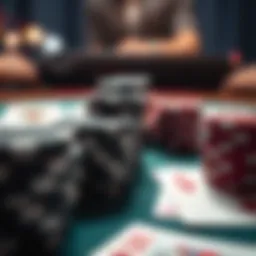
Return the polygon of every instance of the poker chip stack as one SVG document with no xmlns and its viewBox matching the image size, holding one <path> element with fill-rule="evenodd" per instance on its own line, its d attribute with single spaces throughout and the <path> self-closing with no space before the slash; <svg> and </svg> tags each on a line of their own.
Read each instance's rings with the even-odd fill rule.
<svg viewBox="0 0 256 256">
<path fill-rule="evenodd" d="M 101 79 L 98 84 L 96 91 L 89 102 L 89 116 L 81 126 L 77 133 L 77 138 L 82 148 L 83 154 L 82 159 L 85 176 L 82 205 L 86 205 L 87 210 L 93 207 L 87 207 L 90 200 L 96 207 L 112 208 L 111 205 L 116 206 L 125 199 L 127 198 L 128 192 L 133 182 L 137 170 L 140 157 L 142 138 L 142 117 L 145 105 L 147 81 L 143 78 L 139 77 L 114 76 Z"/>
<path fill-rule="evenodd" d="M 132 75 L 118 75 L 114 76 L 104 77 L 99 79 L 95 93 L 92 97 L 91 102 L 91 110 L 93 115 L 101 116 L 106 117 L 117 117 L 121 118 L 128 117 L 139 119 L 141 119 L 145 108 L 147 94 L 147 90 L 150 82 L 148 76 Z"/>
<path fill-rule="evenodd" d="M 198 131 L 199 109 L 201 100 L 197 98 L 182 98 L 176 97 L 168 99 L 153 97 L 149 107 L 147 119 L 146 121 L 149 139 L 154 142 L 158 142 L 162 145 L 164 145 L 173 152 L 180 153 L 194 153 L 198 151 L 197 136 Z"/>
<path fill-rule="evenodd" d="M 111 209 L 127 198 L 129 189 L 130 189 L 137 171 L 137 160 L 139 155 L 140 141 L 140 135 L 138 132 L 138 127 L 136 123 L 126 120 L 99 118 L 95 117 L 88 120 L 81 128 L 77 135 L 78 140 L 83 153 L 82 158 L 81 165 L 84 170 L 85 176 L 83 182 L 81 195 L 82 195 L 80 211 L 83 212 L 94 211 L 99 209 Z"/>
<path fill-rule="evenodd" d="M 47 122 L 43 122 L 39 113 L 35 113 L 33 107 L 33 111 L 29 113 L 25 111 L 27 120 L 22 122 L 18 121 L 17 116 L 11 114 L 7 112 L 5 118 L 1 118 L 0 133 L 0 194 L 1 200 L 0 223 L 1 229 L 0 236 L 0 255 L 37 255 L 41 256 L 56 255 L 60 243 L 64 236 L 79 194 L 78 188 L 82 173 L 79 167 L 77 158 L 79 155 L 74 152 L 71 136 L 71 130 L 64 126 L 59 126 L 55 123 Z M 18 109 L 22 109 L 22 105 L 18 105 Z"/>
<path fill-rule="evenodd" d="M 256 107 L 248 104 L 225 102 L 212 102 L 205 105 L 202 109 L 202 115 L 200 123 L 200 135 L 201 133 L 200 145 L 205 176 L 210 185 L 216 189 L 232 196 L 246 209 L 256 211 L 256 122 Z"/>
</svg>

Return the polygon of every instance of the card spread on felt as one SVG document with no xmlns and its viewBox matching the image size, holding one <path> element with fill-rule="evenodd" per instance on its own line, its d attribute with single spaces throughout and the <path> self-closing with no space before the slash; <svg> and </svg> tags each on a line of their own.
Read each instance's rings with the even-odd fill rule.
<svg viewBox="0 0 256 256">
<path fill-rule="evenodd" d="M 220 194 L 209 187 L 205 180 L 200 166 L 196 167 L 187 167 L 167 166 L 169 167 L 158 171 L 155 175 L 156 179 L 160 185 L 161 189 L 161 193 L 158 200 L 158 206 L 163 201 L 168 202 L 166 198 L 170 198 L 169 206 L 175 205 L 176 214 L 164 215 L 165 219 L 171 219 L 179 217 L 181 221 L 188 225 L 203 226 L 226 227 L 224 226 L 233 227 L 256 227 L 256 214 L 250 214 L 242 210 L 236 202 L 227 196 Z M 160 219 L 163 219 L 162 215 L 156 214 L 156 209 L 153 215 Z"/>
<path fill-rule="evenodd" d="M 254 256 L 256 247 L 252 245 L 235 243 L 209 238 L 207 239 L 201 236 L 193 235 L 188 235 L 179 232 L 171 231 L 141 223 L 134 223 L 126 228 L 100 247 L 90 254 L 90 256 L 161 256 L 201 255 L 218 256 Z"/>
<path fill-rule="evenodd" d="M 19 127 L 38 126 L 55 124 L 64 120 L 74 119 L 78 119 L 87 115 L 85 104 L 80 101 L 77 101 L 65 103 L 65 101 L 45 101 L 39 102 L 29 101 L 27 102 L 21 102 L 6 104 L 5 110 L 0 118 L 1 127 L 13 127 L 11 128 Z"/>
</svg>

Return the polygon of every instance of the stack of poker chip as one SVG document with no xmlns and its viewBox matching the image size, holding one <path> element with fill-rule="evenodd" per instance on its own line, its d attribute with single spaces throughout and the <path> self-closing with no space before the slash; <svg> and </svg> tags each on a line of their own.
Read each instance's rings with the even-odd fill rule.
<svg viewBox="0 0 256 256">
<path fill-rule="evenodd" d="M 252 210 L 256 210 L 256 135 L 256 109 L 255 105 L 241 103 L 223 102 L 212 102 L 204 105 L 202 109 L 200 124 L 200 144 L 203 168 L 207 182 L 214 188 L 236 198 L 245 209 Z"/>
<path fill-rule="evenodd" d="M 81 165 L 84 170 L 84 174 L 85 178 L 81 189 L 81 196 L 82 196 L 80 209 L 82 213 L 86 211 L 111 208 L 117 206 L 125 200 L 129 196 L 128 193 L 136 175 L 137 159 L 138 161 L 139 156 L 141 141 L 138 124 L 130 120 L 111 118 L 103 118 L 93 117 L 86 120 L 84 124 L 77 131 L 78 144 L 82 150 Z"/>
<path fill-rule="evenodd" d="M 56 255 L 61 241 L 65 234 L 70 219 L 72 215 L 72 211 L 76 204 L 79 193 L 77 189 L 81 178 L 81 171 L 79 168 L 77 157 L 80 155 L 74 153 L 74 148 L 72 142 L 72 132 L 70 127 L 57 124 L 58 119 L 56 115 L 51 116 L 50 112 L 45 113 L 43 108 L 38 108 L 32 104 L 14 104 L 9 104 L 0 121 L 0 180 L 1 184 L 0 191 L 1 202 L 0 221 L 1 229 L 0 236 L 0 249 L 1 255 Z M 51 107 L 50 111 L 55 111 Z"/>
<path fill-rule="evenodd" d="M 148 136 L 150 141 L 158 142 L 166 147 L 173 152 L 182 153 L 186 152 L 193 153 L 198 151 L 197 135 L 198 131 L 199 110 L 200 110 L 201 101 L 199 98 L 191 97 L 175 97 L 166 99 L 164 98 L 158 98 L 157 96 L 153 96 L 148 106 L 148 109 L 146 117 L 146 127 Z"/>
<path fill-rule="evenodd" d="M 144 111 L 147 97 L 147 92 L 150 81 L 148 76 L 142 75 L 114 75 L 100 78 L 97 83 L 97 87 L 95 93 L 91 99 L 91 110 L 94 115 L 100 116 L 119 117 L 121 118 L 125 116 L 134 118 L 141 119 Z"/>
<path fill-rule="evenodd" d="M 77 131 L 77 138 L 78 144 L 82 148 L 83 156 L 81 157 L 85 175 L 83 195 L 82 205 L 88 205 L 88 201 L 93 201 L 94 205 L 107 208 L 111 205 L 117 206 L 119 202 L 126 198 L 132 183 L 135 179 L 133 178 L 138 167 L 141 149 L 142 129 L 142 118 L 145 105 L 148 81 L 146 78 L 138 76 L 127 76 L 117 75 L 103 78 L 99 80 L 95 92 L 89 100 L 89 114 L 87 118 Z"/>
</svg>

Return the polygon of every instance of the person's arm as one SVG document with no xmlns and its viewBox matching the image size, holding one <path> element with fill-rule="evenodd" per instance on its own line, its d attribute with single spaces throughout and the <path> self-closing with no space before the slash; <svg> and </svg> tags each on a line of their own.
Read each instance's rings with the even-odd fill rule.
<svg viewBox="0 0 256 256">
<path fill-rule="evenodd" d="M 76 76 L 76 72 L 83 59 L 83 52 L 79 51 L 78 53 L 63 54 L 59 56 L 55 57 L 47 58 L 43 60 L 38 61 L 34 61 L 24 55 L 18 53 L 12 54 L 7 53 L 0 56 L 0 83 L 36 84 L 37 83 L 60 83 L 71 82 Z"/>
<path fill-rule="evenodd" d="M 129 39 L 125 40 L 119 45 L 118 50 L 119 53 L 136 54 L 143 54 L 141 55 L 153 54 L 183 56 L 190 56 L 199 55 L 201 48 L 201 40 L 193 7 L 193 3 L 192 0 L 179 0 L 175 11 L 175 15 L 171 19 L 171 26 L 170 30 L 173 32 L 170 37 L 162 40 L 149 40 L 145 41 L 138 39 Z"/>
<path fill-rule="evenodd" d="M 256 97 L 256 64 L 240 67 L 231 73 L 225 80 L 223 84 L 222 91 L 226 93 L 237 95 L 245 94 L 250 95 Z"/>
<path fill-rule="evenodd" d="M 36 83 L 39 79 L 39 70 L 37 66 L 29 59 L 17 53 L 8 53 L 0 56 L 0 82 L 7 82 L 16 83 L 14 82 L 23 83 Z"/>
</svg>

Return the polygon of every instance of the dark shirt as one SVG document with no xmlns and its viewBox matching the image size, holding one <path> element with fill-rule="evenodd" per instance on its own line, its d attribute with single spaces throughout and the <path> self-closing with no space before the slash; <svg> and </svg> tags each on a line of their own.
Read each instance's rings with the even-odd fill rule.
<svg viewBox="0 0 256 256">
<path fill-rule="evenodd" d="M 125 25 L 124 13 L 125 3 L 126 0 L 87 0 L 86 5 L 86 14 L 88 21 L 89 29 L 88 33 L 89 39 L 89 45 L 98 44 L 106 48 L 115 46 L 123 38 L 131 36 L 136 36 L 140 38 L 146 38 L 157 39 L 169 37 L 173 35 L 177 32 L 183 29 L 196 29 L 196 20 L 193 8 L 193 0 L 138 0 L 141 8 L 138 21 L 135 29 L 131 30 Z"/>
<path fill-rule="evenodd" d="M 106 55 L 112 55 L 112 48 L 124 38 L 134 36 L 147 39 L 159 39 L 168 38 L 174 35 L 178 32 L 184 29 L 189 30 L 197 29 L 197 24 L 193 8 L 193 0 L 138 0 L 141 7 L 138 20 L 133 28 L 128 27 L 123 17 L 126 0 L 86 0 L 86 10 L 89 27 L 87 34 L 89 37 L 89 45 L 93 47 L 99 43 L 105 51 Z M 104 62 L 104 57 L 100 62 L 93 59 L 94 54 L 89 47 L 87 51 L 82 50 L 76 53 L 66 54 L 64 56 L 50 60 L 43 61 L 40 65 L 40 74 L 44 81 L 63 83 L 68 81 L 71 83 L 78 81 L 81 74 L 85 75 L 92 72 L 92 69 L 96 71 L 100 69 L 99 64 Z M 88 56 L 92 56 L 92 61 Z M 94 67 L 88 69 L 87 66 Z M 158 63 L 154 64 L 157 68 Z"/>
</svg>

